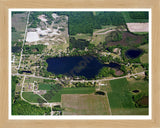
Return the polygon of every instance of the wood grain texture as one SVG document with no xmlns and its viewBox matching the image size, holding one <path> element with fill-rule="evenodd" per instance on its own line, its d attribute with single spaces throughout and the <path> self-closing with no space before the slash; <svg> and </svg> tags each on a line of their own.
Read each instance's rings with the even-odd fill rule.
<svg viewBox="0 0 160 128">
<path fill-rule="evenodd" d="M 97 128 L 122 128 L 126 127 L 135 128 L 159 128 L 160 126 L 160 68 L 160 49 L 159 51 L 160 45 L 160 0 L 102 0 L 47 0 L 0 0 L 0 87 L 1 85 L 0 92 L 0 128 L 39 128 Z M 152 10 L 152 120 L 29 120 L 8 120 L 8 40 L 8 8 L 151 8 Z"/>
</svg>

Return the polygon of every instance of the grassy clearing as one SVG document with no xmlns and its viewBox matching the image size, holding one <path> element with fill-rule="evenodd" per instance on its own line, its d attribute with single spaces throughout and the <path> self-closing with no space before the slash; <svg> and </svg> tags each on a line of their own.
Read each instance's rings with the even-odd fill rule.
<svg viewBox="0 0 160 128">
<path fill-rule="evenodd" d="M 102 26 L 102 28 L 100 29 L 94 29 L 93 32 L 102 31 L 105 29 L 105 31 L 106 31 L 112 28 L 113 29 L 117 27 L 118 26 L 109 25 L 105 25 L 107 26 Z"/>
<path fill-rule="evenodd" d="M 81 34 L 77 34 L 74 36 L 71 37 L 75 37 L 76 40 L 80 39 L 91 40 L 91 35 L 89 34 L 85 34 L 79 33 Z"/>
<path fill-rule="evenodd" d="M 140 57 L 141 62 L 144 63 L 148 63 L 149 62 L 149 58 L 148 53 L 149 48 L 148 44 L 144 44 L 143 46 L 142 44 L 139 48 L 143 49 L 145 53 Z"/>
<path fill-rule="evenodd" d="M 129 79 L 128 82 L 128 88 L 131 93 L 133 90 L 140 90 L 141 93 L 145 93 L 145 95 L 148 95 L 148 82 L 143 80 L 139 80 Z"/>
<path fill-rule="evenodd" d="M 26 83 L 33 83 L 35 81 L 39 82 L 39 83 L 44 81 L 42 80 L 44 79 L 31 77 L 26 77 L 25 82 Z"/>
<path fill-rule="evenodd" d="M 47 91 L 47 93 L 43 96 L 50 102 L 61 102 L 61 95 L 64 94 L 89 94 L 95 92 L 95 88 L 93 87 L 85 87 L 81 88 L 63 88 L 59 90 L 58 89 L 54 90 Z"/>
<path fill-rule="evenodd" d="M 110 81 L 110 89 L 109 86 L 107 90 L 108 92 L 108 96 L 111 109 L 113 115 L 144 115 L 148 114 L 148 108 L 136 108 L 135 105 L 134 101 L 132 100 L 132 96 L 135 95 L 141 94 L 146 95 L 148 95 L 148 82 L 147 82 L 143 80 L 139 80 L 129 79 L 128 82 L 126 78 L 124 78 L 122 79 L 114 80 Z M 133 93 L 132 91 L 134 90 L 139 90 L 139 92 L 137 93 Z"/>
<path fill-rule="evenodd" d="M 56 86 L 56 84 L 46 84 L 40 83 L 39 86 L 39 90 L 51 90 L 53 86 L 54 88 Z"/>
<path fill-rule="evenodd" d="M 32 92 L 23 92 L 22 94 L 23 98 L 29 101 L 29 102 L 36 103 L 43 102 L 44 103 L 45 102 L 41 97 L 36 94 L 35 94 Z"/>
<path fill-rule="evenodd" d="M 119 108 L 115 109 L 112 109 L 112 114 L 115 114 L 116 112 L 116 115 L 148 115 L 149 111 L 149 109 L 147 108 L 134 108 L 130 109 L 126 108 L 122 108 L 118 109 Z"/>
<path fill-rule="evenodd" d="M 135 34 L 140 35 L 144 35 L 149 33 L 147 32 L 132 32 Z"/>
<path fill-rule="evenodd" d="M 140 58 L 141 62 L 144 63 L 148 63 L 149 61 L 148 52 L 147 54 L 143 54 Z"/>
<path fill-rule="evenodd" d="M 12 32 L 12 41 L 18 41 L 19 39 L 23 39 L 24 37 L 23 33 L 24 35 L 24 32 Z"/>
<path fill-rule="evenodd" d="M 148 48 L 148 44 L 143 44 L 145 45 L 141 45 L 139 48 L 143 49 L 145 52 L 148 52 L 149 46 Z"/>
<path fill-rule="evenodd" d="M 108 115 L 109 113 L 108 109 L 108 105 L 106 101 L 106 96 L 95 95 L 81 94 L 64 94 L 66 95 L 62 95 L 62 107 L 66 109 L 63 112 L 64 115 Z"/>
<path fill-rule="evenodd" d="M 137 73 L 145 71 L 144 70 L 142 66 L 138 66 L 136 69 Z"/>
<path fill-rule="evenodd" d="M 95 35 L 94 37 L 93 35 L 91 42 L 89 43 L 97 45 L 101 42 L 104 42 L 106 37 L 106 35 Z"/>
</svg>

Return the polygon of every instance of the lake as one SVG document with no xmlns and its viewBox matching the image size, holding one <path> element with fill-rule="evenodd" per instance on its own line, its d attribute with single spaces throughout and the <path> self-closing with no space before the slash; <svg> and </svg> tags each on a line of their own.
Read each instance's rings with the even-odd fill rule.
<svg viewBox="0 0 160 128">
<path fill-rule="evenodd" d="M 99 70 L 105 66 L 111 67 L 114 68 L 114 67 L 117 68 L 121 65 L 113 63 L 108 64 L 104 64 L 100 63 L 98 59 L 96 57 L 90 56 L 71 56 L 69 57 L 62 57 L 50 58 L 45 61 L 48 63 L 47 71 L 50 72 L 51 72 L 57 75 L 60 74 L 65 74 L 71 76 L 84 76 L 88 79 L 95 78 L 96 75 L 98 75 Z"/>
<path fill-rule="evenodd" d="M 129 58 L 134 59 L 140 56 L 143 52 L 143 50 L 139 49 L 130 49 L 126 51 L 125 55 Z"/>
</svg>

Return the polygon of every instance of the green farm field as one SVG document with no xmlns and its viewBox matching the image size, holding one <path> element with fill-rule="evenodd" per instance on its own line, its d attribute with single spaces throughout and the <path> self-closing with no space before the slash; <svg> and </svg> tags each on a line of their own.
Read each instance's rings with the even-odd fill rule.
<svg viewBox="0 0 160 128">
<path fill-rule="evenodd" d="M 110 86 L 108 90 L 108 96 L 111 109 L 113 115 L 135 115 L 133 114 L 140 115 L 147 115 L 148 113 L 148 108 L 137 108 L 135 107 L 135 103 L 132 98 L 133 95 L 141 95 L 148 96 L 148 82 L 147 82 L 143 80 L 136 80 L 132 79 L 128 81 L 126 78 L 122 78 L 124 79 L 119 79 L 110 81 Z M 131 92 L 135 90 L 136 90 L 140 91 L 137 93 Z"/>
<path fill-rule="evenodd" d="M 50 90 L 54 87 L 55 89 L 56 85 L 57 84 L 46 84 L 40 83 L 39 86 L 39 90 Z"/>
<path fill-rule="evenodd" d="M 93 87 L 84 87 L 80 88 L 63 88 L 59 90 L 56 89 L 54 90 L 55 89 L 48 91 L 47 92 L 45 95 L 43 95 L 46 100 L 48 100 L 50 102 L 61 102 L 61 95 L 64 94 L 90 94 L 95 92 L 95 88 Z"/>
</svg>

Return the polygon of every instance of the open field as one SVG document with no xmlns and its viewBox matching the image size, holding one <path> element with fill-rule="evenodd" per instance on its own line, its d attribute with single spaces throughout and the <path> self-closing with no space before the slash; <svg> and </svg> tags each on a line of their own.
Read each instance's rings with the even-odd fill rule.
<svg viewBox="0 0 160 128">
<path fill-rule="evenodd" d="M 18 32 L 12 32 L 12 41 L 16 41 L 21 40 L 24 38 L 24 32 L 20 32 L 16 31 Z"/>
<path fill-rule="evenodd" d="M 133 109 L 125 108 L 119 108 L 121 109 L 116 108 L 114 109 L 112 109 L 112 114 L 117 115 L 148 115 L 149 113 L 149 109 L 147 108 L 131 108 Z"/>
<path fill-rule="evenodd" d="M 39 82 L 43 82 L 43 79 L 39 78 L 31 77 L 26 77 L 25 82 L 26 83 L 33 83 L 34 81 Z"/>
<path fill-rule="evenodd" d="M 145 45 L 141 45 L 139 48 L 143 49 L 145 52 L 148 52 L 149 47 L 148 44 L 143 44 Z"/>
<path fill-rule="evenodd" d="M 64 94 L 90 94 L 94 92 L 95 92 L 95 88 L 93 87 L 84 87 L 80 88 L 64 88 L 57 90 L 59 89 L 55 89 L 48 91 L 47 92 L 44 96 L 43 94 L 44 98 L 50 102 L 61 102 L 61 95 Z"/>
<path fill-rule="evenodd" d="M 142 93 L 145 93 L 147 96 L 148 92 L 148 82 L 143 80 L 140 80 L 128 79 L 128 88 L 131 93 L 133 90 L 138 90 Z"/>
<path fill-rule="evenodd" d="M 106 101 L 106 99 L 107 101 L 106 96 L 95 95 L 91 94 L 87 95 L 89 94 L 66 94 L 62 95 L 62 106 L 65 110 L 63 111 L 63 115 L 107 115 L 109 114 L 108 110 L 108 106 Z"/>
<path fill-rule="evenodd" d="M 108 92 L 109 101 L 110 103 L 111 109 L 114 108 L 112 109 L 117 108 L 134 108 L 134 103 L 132 101 L 132 97 L 130 96 L 133 96 L 129 93 L 128 92 L 127 85 L 128 83 L 126 79 L 124 77 L 123 79 L 119 79 L 110 81 L 110 85 L 112 89 L 112 91 L 110 92 Z"/>
<path fill-rule="evenodd" d="M 27 17 L 27 13 L 20 13 L 18 14 L 13 14 L 12 17 L 12 41 L 16 41 L 21 40 L 24 38 L 24 34 L 25 30 Z"/>
<path fill-rule="evenodd" d="M 91 39 L 91 35 L 89 34 L 85 34 L 79 33 L 81 34 L 77 34 L 73 36 L 70 37 L 75 37 L 76 40 L 80 39 L 84 39 L 90 41 Z"/>
<path fill-rule="evenodd" d="M 139 35 L 144 35 L 149 33 L 147 32 L 131 32 L 134 34 Z"/>
<path fill-rule="evenodd" d="M 107 90 L 108 90 L 108 96 L 111 109 L 113 115 L 118 115 L 120 114 L 125 115 L 129 114 L 130 115 L 134 115 L 136 113 L 138 115 L 144 115 L 148 114 L 148 109 L 144 108 L 137 108 L 136 109 L 135 104 L 132 98 L 133 95 L 148 95 L 148 83 L 146 81 L 142 80 L 138 80 L 131 79 L 127 80 L 126 78 L 122 79 L 119 79 L 110 81 L 110 84 Z M 137 93 L 131 92 L 135 90 L 138 91 Z"/>
<path fill-rule="evenodd" d="M 50 90 L 54 87 L 56 87 L 56 84 L 46 84 L 40 83 L 39 86 L 39 88 L 37 89 L 42 90 Z M 57 84 L 57 86 L 58 86 L 58 85 Z"/>
<path fill-rule="evenodd" d="M 92 39 L 90 42 L 91 44 L 95 44 L 97 46 L 100 42 L 104 42 L 105 40 L 106 35 L 94 35 L 93 34 Z"/>
<path fill-rule="evenodd" d="M 14 27 L 16 31 L 23 32 L 25 31 L 26 22 L 27 18 L 27 13 L 20 13 L 18 14 L 13 14 L 12 19 L 12 27 Z"/>
<path fill-rule="evenodd" d="M 30 102 L 35 103 L 39 103 L 41 99 L 41 102 L 45 103 L 43 102 L 45 102 L 41 97 L 36 94 L 35 94 L 32 92 L 23 92 L 22 97 L 23 95 L 23 98 Z"/>
<path fill-rule="evenodd" d="M 141 45 L 139 48 L 143 49 L 145 53 L 140 57 L 141 62 L 144 63 L 148 63 L 149 61 L 149 56 L 148 52 L 150 51 L 148 51 L 149 47 L 148 44 L 143 44 L 145 45 Z"/>
<path fill-rule="evenodd" d="M 138 66 L 136 69 L 137 73 L 140 72 L 144 71 L 143 67 L 142 66 Z"/>
<path fill-rule="evenodd" d="M 128 28 L 130 32 L 148 32 L 149 30 L 149 24 L 147 23 L 126 23 Z"/>
<path fill-rule="evenodd" d="M 148 63 L 149 62 L 149 58 L 148 53 L 147 54 L 143 54 L 140 58 L 141 62 L 144 63 Z"/>
</svg>

